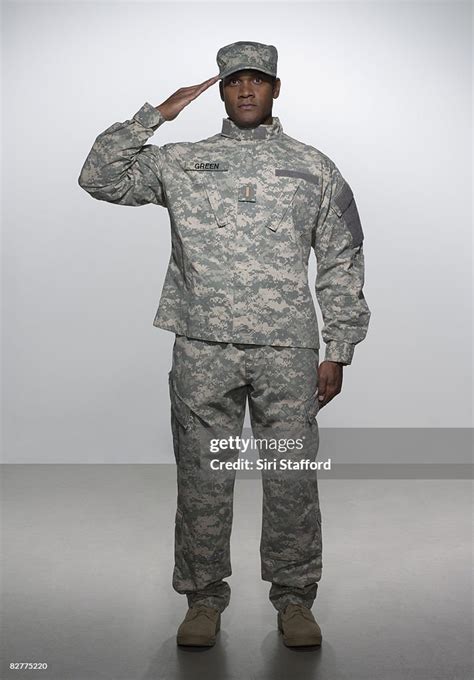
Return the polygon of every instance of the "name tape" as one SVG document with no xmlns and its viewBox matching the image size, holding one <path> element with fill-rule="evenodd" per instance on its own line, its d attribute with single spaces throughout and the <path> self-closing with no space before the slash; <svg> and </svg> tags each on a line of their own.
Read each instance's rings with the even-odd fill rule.
<svg viewBox="0 0 474 680">
<path fill-rule="evenodd" d="M 187 162 L 185 165 L 185 170 L 208 171 L 228 171 L 229 167 L 229 164 L 225 162 L 219 161 L 209 162 L 211 161 L 195 161 L 191 162 Z"/>
</svg>

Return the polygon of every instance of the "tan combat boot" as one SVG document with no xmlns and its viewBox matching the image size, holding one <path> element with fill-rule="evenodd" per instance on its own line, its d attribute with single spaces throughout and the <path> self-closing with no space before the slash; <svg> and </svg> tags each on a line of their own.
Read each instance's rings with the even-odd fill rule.
<svg viewBox="0 0 474 680">
<path fill-rule="evenodd" d="M 284 644 L 289 647 L 310 646 L 320 646 L 322 639 L 321 629 L 315 620 L 311 610 L 300 604 L 289 604 L 283 612 L 278 612 L 278 629 L 283 635 Z"/>
<path fill-rule="evenodd" d="M 216 635 L 220 628 L 220 613 L 217 609 L 200 604 L 196 604 L 189 609 L 177 632 L 177 644 L 185 646 L 200 646 L 209 647 L 214 645 L 216 640 Z"/>
</svg>

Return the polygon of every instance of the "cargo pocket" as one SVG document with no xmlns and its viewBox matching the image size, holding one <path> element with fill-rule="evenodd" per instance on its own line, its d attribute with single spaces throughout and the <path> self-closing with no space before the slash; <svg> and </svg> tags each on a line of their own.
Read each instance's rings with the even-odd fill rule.
<svg viewBox="0 0 474 680">
<path fill-rule="evenodd" d="M 343 219 L 352 237 L 353 245 L 355 248 L 363 243 L 364 236 L 358 211 L 354 196 L 351 188 L 347 182 L 346 181 L 333 199 L 331 207 L 338 217 Z"/>
<path fill-rule="evenodd" d="M 173 446 L 176 463 L 178 463 L 180 458 L 180 449 L 183 444 L 182 439 L 183 435 L 182 431 L 188 431 L 192 422 L 192 412 L 188 405 L 177 394 L 173 383 L 172 372 L 170 372 L 168 377 L 169 383 L 169 392 L 171 407 L 171 422 L 173 441 Z"/>
<path fill-rule="evenodd" d="M 171 374 L 169 374 L 169 390 L 172 410 L 178 421 L 186 431 L 189 427 L 192 417 L 192 412 L 188 405 L 182 400 L 176 392 Z"/>
<path fill-rule="evenodd" d="M 319 394 L 319 390 L 316 391 L 308 402 L 306 409 L 306 418 L 308 423 L 313 426 L 317 424 L 317 417 L 319 410 L 319 402 L 318 398 Z"/>
</svg>

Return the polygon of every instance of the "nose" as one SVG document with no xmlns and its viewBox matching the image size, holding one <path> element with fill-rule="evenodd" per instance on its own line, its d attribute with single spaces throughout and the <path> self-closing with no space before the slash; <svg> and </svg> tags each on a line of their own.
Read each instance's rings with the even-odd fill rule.
<svg viewBox="0 0 474 680">
<path fill-rule="evenodd" d="M 239 91 L 239 98 L 244 98 L 253 97 L 254 95 L 251 83 L 247 82 L 244 81 L 240 86 Z"/>
</svg>

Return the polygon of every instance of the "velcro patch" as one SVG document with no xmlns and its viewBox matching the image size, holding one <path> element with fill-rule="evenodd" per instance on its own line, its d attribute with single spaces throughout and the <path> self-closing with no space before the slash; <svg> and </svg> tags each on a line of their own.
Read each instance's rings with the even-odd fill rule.
<svg viewBox="0 0 474 680">
<path fill-rule="evenodd" d="M 348 183 L 345 182 L 333 200 L 335 210 L 339 217 L 342 217 L 348 229 L 351 234 L 354 248 L 361 245 L 364 239 L 363 231 L 357 207 L 352 190 Z"/>
<path fill-rule="evenodd" d="M 316 185 L 319 184 L 319 178 L 318 176 L 303 170 L 291 169 L 285 168 L 280 169 L 275 169 L 275 175 L 278 176 L 292 177 L 301 178 Z"/>
<path fill-rule="evenodd" d="M 345 212 L 351 202 L 353 197 L 353 193 L 351 188 L 347 182 L 344 182 L 342 187 L 334 198 L 333 200 L 339 208 L 341 214 Z"/>
</svg>

